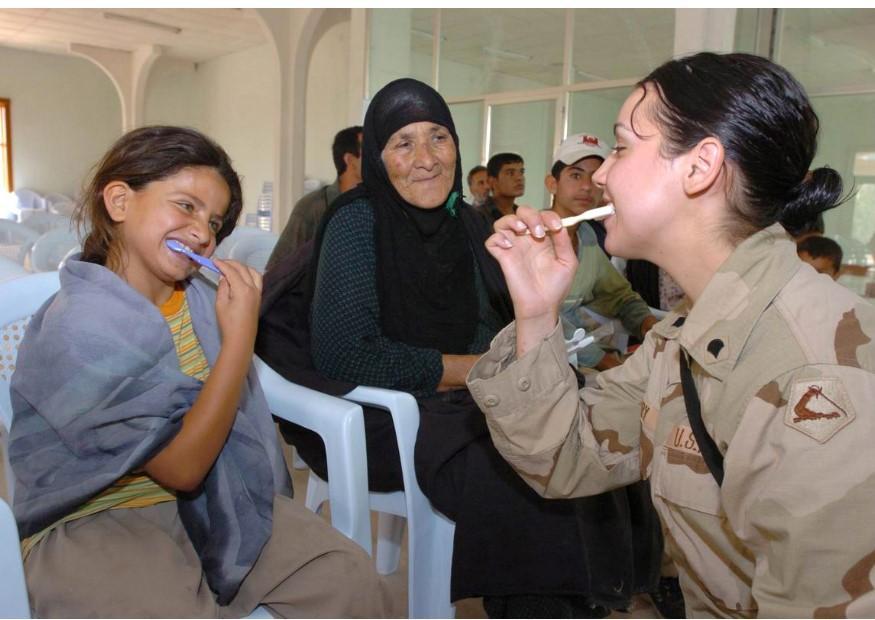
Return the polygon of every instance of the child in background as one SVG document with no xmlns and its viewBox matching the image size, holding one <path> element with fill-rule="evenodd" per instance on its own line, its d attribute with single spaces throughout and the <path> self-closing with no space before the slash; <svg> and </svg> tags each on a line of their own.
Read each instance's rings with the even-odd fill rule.
<svg viewBox="0 0 875 620">
<path fill-rule="evenodd" d="M 810 264 L 820 273 L 826 274 L 837 281 L 841 268 L 843 253 L 841 246 L 837 242 L 827 237 L 814 235 L 806 237 L 797 243 L 797 253 L 800 259 Z"/>
<path fill-rule="evenodd" d="M 255 270 L 231 261 L 215 261 L 222 274 L 217 290 L 193 276 L 197 265 L 165 244 L 174 239 L 207 257 L 233 229 L 242 208 L 240 181 L 225 151 L 195 130 L 170 127 L 144 127 L 121 137 L 99 164 L 75 217 L 90 229 L 81 256 L 67 261 L 61 272 L 61 289 L 33 317 L 20 348 L 11 388 L 14 416 L 10 437 L 10 458 L 16 478 L 15 505 L 32 608 L 36 617 L 242 617 L 263 603 L 277 615 L 310 617 L 379 616 L 385 613 L 382 585 L 364 551 L 290 499 L 291 486 L 270 413 L 252 365 L 262 279 Z"/>
</svg>

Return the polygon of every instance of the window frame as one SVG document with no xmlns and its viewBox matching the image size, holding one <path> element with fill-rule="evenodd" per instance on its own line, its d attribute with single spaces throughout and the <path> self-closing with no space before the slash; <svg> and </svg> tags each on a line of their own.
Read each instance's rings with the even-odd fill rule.
<svg viewBox="0 0 875 620">
<path fill-rule="evenodd" d="M 3 116 L 3 126 L 5 129 L 4 141 L 0 142 L 0 148 L 3 152 L 3 157 L 5 160 L 6 176 L 7 180 L 6 187 L 1 189 L 11 193 L 14 189 L 14 184 L 12 162 L 11 111 L 11 100 L 7 98 L 0 98 L 0 112 Z"/>
</svg>

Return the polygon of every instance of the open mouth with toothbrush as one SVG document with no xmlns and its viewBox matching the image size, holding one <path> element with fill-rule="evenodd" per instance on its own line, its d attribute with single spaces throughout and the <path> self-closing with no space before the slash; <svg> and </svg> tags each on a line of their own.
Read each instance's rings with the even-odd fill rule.
<svg viewBox="0 0 875 620">
<path fill-rule="evenodd" d="M 196 253 L 191 248 L 177 240 L 171 239 L 166 241 L 166 246 L 173 251 L 184 255 L 201 266 L 205 267 L 220 275 L 221 275 L 221 272 L 212 260 Z"/>
</svg>

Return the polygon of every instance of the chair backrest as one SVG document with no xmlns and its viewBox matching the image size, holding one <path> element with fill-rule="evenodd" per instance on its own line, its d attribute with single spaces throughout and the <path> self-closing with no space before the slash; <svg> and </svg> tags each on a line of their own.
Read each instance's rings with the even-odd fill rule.
<svg viewBox="0 0 875 620">
<path fill-rule="evenodd" d="M 19 208 L 24 209 L 45 209 L 47 204 L 43 196 L 36 191 L 25 188 L 15 189 L 14 192 L 18 200 Z"/>
<path fill-rule="evenodd" d="M 64 194 L 56 193 L 45 195 L 45 199 L 49 212 L 66 216 L 68 217 L 72 215 L 76 205 L 74 199 Z"/>
<path fill-rule="evenodd" d="M 61 215 L 44 210 L 31 210 L 23 209 L 20 214 L 20 223 L 40 234 L 47 232 L 54 229 L 72 230 L 73 226 L 72 220 L 69 216 Z"/>
<path fill-rule="evenodd" d="M 31 268 L 35 271 L 57 271 L 63 261 L 70 253 L 81 249 L 78 237 L 75 233 L 64 228 L 55 228 L 44 233 L 34 242 L 30 252 Z"/>
<path fill-rule="evenodd" d="M 33 244 L 39 236 L 39 233 L 19 223 L 8 220 L 0 220 L 0 255 L 17 262 L 23 264 L 25 257 Z"/>
<path fill-rule="evenodd" d="M 214 255 L 218 258 L 222 259 L 226 259 L 230 257 L 230 251 L 241 239 L 252 236 L 257 236 L 272 233 L 266 233 L 266 231 L 250 226 L 242 226 L 238 225 L 231 234 L 222 241 L 217 248 Z"/>
<path fill-rule="evenodd" d="M 25 275 L 28 273 L 21 264 L 4 256 L 0 255 L 0 282 Z"/>
<path fill-rule="evenodd" d="M 269 258 L 278 240 L 278 235 L 266 231 L 256 230 L 256 233 L 245 233 L 231 243 L 228 251 L 227 258 L 241 262 L 263 273 Z"/>
<path fill-rule="evenodd" d="M 6 496 L 11 500 L 14 487 L 11 468 L 9 464 L 6 442 L 12 419 L 12 410 L 9 385 L 16 363 L 18 348 L 31 317 L 50 296 L 58 290 L 60 284 L 58 271 L 27 275 L 0 283 L 0 298 L 3 302 L 0 306 L 0 446 L 6 478 Z"/>
<path fill-rule="evenodd" d="M 23 568 L 17 526 L 12 513 L 6 502 L 0 499 L 0 576 L 0 618 L 31 618 Z"/>
</svg>

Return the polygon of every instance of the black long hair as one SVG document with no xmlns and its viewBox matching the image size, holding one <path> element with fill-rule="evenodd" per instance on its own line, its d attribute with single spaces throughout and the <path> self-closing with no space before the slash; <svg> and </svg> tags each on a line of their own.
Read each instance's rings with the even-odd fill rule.
<svg viewBox="0 0 875 620">
<path fill-rule="evenodd" d="M 842 179 L 836 171 L 827 167 L 809 170 L 816 151 L 819 121 L 803 88 L 787 70 L 765 58 L 743 53 L 723 54 L 704 52 L 664 63 L 637 84 L 643 88 L 642 101 L 648 89 L 654 90 L 659 102 L 649 112 L 662 131 L 664 155 L 676 156 L 689 150 L 705 137 L 715 136 L 724 147 L 726 161 L 731 163 L 729 203 L 735 217 L 730 219 L 728 232 L 734 240 L 739 241 L 779 220 L 787 229 L 795 229 L 841 203 Z"/>
</svg>

